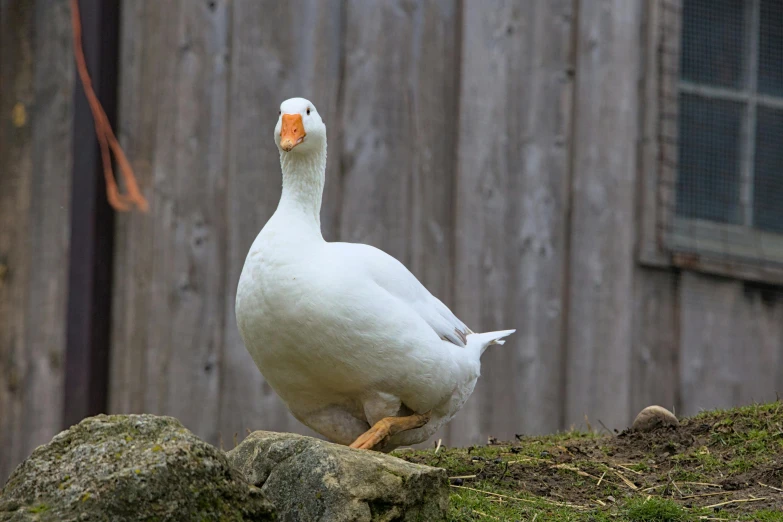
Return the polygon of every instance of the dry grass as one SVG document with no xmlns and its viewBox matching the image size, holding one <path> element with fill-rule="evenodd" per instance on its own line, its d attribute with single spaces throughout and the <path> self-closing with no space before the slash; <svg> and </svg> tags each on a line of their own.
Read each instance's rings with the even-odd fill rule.
<svg viewBox="0 0 783 522">
<path fill-rule="evenodd" d="M 615 436 L 601 436 L 593 433 L 571 432 L 544 437 L 520 438 L 517 442 L 462 449 L 439 447 L 437 451 L 401 451 L 398 456 L 412 461 L 443 467 L 450 473 L 452 489 L 450 519 L 455 522 L 480 520 L 565 521 L 639 521 L 754 520 L 762 522 L 783 522 L 783 403 L 772 403 L 729 410 L 705 412 L 682 422 L 680 428 L 663 428 L 649 434 L 625 433 Z"/>
</svg>

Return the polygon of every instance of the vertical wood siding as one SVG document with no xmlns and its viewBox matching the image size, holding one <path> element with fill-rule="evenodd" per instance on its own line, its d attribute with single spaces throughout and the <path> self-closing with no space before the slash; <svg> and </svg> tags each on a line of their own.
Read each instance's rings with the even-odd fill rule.
<svg viewBox="0 0 783 522">
<path fill-rule="evenodd" d="M 241 341 L 234 318 L 235 288 L 250 244 L 276 207 L 280 192 L 279 158 L 271 136 L 280 101 L 302 95 L 316 103 L 329 128 L 329 156 L 322 224 L 326 239 L 370 243 L 398 258 L 475 330 L 517 328 L 507 344 L 487 351 L 478 388 L 461 413 L 439 435 L 448 444 L 470 444 L 521 433 L 545 433 L 585 423 L 623 428 L 639 409 L 654 402 L 688 415 L 703 408 L 774 399 L 783 382 L 783 301 L 777 289 L 671 269 L 656 257 L 656 270 L 639 265 L 640 239 L 655 231 L 640 209 L 655 202 L 649 176 L 654 109 L 644 105 L 657 83 L 645 73 L 655 44 L 656 0 L 291 0 L 171 0 L 123 2 L 118 133 L 151 206 L 150 213 L 117 216 L 109 410 L 171 414 L 208 441 L 228 448 L 250 428 L 312 433 L 294 420 L 254 366 Z M 69 193 L 70 112 L 73 84 L 67 2 L 0 2 L 0 448 L 0 480 L 34 447 L 59 430 Z M 28 122 L 15 126 L 16 103 L 27 107 Z"/>
<path fill-rule="evenodd" d="M 37 446 L 46 442 L 61 429 L 66 323 L 66 310 L 71 186 L 70 181 L 74 70 L 71 54 L 70 14 L 67 0 L 44 2 L 18 2 L 3 0 L 0 4 L 0 482 L 4 481 L 15 466 Z"/>
</svg>

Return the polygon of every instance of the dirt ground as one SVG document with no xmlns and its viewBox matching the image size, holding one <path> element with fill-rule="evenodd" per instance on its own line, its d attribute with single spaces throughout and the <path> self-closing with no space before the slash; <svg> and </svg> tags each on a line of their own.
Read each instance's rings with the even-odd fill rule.
<svg viewBox="0 0 783 522">
<path fill-rule="evenodd" d="M 446 449 L 399 453 L 403 459 L 446 468 L 451 478 L 453 520 L 661 520 L 740 520 L 783 521 L 783 403 L 778 402 L 731 410 L 707 412 L 681 422 L 680 427 L 663 427 L 648 433 L 624 432 L 608 436 L 573 432 L 546 437 L 519 437 L 517 441 L 463 449 Z"/>
</svg>

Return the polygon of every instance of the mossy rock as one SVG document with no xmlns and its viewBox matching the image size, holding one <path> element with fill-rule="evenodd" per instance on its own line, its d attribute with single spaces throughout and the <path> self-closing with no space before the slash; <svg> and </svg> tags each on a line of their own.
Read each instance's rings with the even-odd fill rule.
<svg viewBox="0 0 783 522">
<path fill-rule="evenodd" d="M 0 493 L 0 521 L 175 521 L 273 521 L 273 509 L 259 489 L 246 482 L 242 476 L 231 468 L 222 452 L 198 438 L 174 418 L 149 415 L 101 415 L 87 419 L 54 437 L 50 443 L 39 447 L 13 473 Z"/>
<path fill-rule="evenodd" d="M 443 469 L 411 463 L 392 456 L 372 451 L 357 450 L 309 437 L 293 434 L 258 431 L 253 433 L 227 454 L 230 464 L 244 474 L 247 480 L 261 489 L 277 508 L 277 515 L 282 522 L 312 521 L 329 522 L 437 522 L 446 520 L 449 490 L 446 473 Z"/>
</svg>

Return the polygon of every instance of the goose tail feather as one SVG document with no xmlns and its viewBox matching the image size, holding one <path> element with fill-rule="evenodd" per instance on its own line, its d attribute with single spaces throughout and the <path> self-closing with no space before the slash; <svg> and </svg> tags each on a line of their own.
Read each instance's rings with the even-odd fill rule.
<svg viewBox="0 0 783 522">
<path fill-rule="evenodd" d="M 468 348 L 472 349 L 478 354 L 479 358 L 490 345 L 503 345 L 505 342 L 504 338 L 514 333 L 516 329 L 507 330 L 481 333 L 472 333 L 467 336 L 467 344 Z"/>
</svg>

